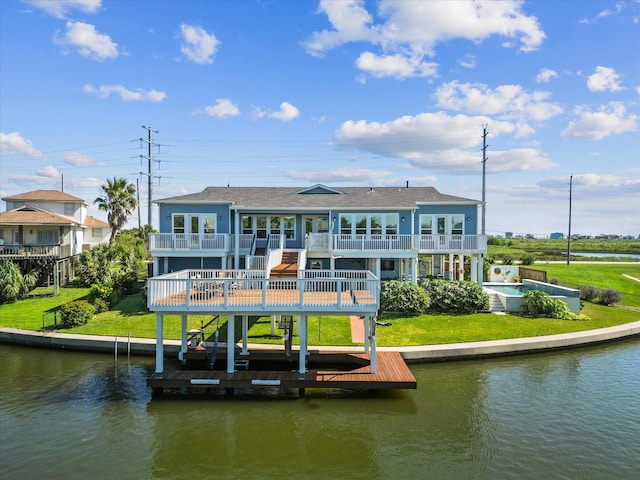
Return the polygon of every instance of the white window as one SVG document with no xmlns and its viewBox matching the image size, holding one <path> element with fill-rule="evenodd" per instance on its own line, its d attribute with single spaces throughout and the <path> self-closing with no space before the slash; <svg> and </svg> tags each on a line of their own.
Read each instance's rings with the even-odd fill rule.
<svg viewBox="0 0 640 480">
<path fill-rule="evenodd" d="M 103 232 L 102 234 L 103 229 L 101 228 L 92 228 L 91 231 L 91 235 L 93 239 L 101 239 L 103 236 Z"/>
<path fill-rule="evenodd" d="M 203 234 L 216 234 L 216 215 L 212 214 L 205 214 L 202 216 L 203 226 Z"/>
<path fill-rule="evenodd" d="M 463 234 L 464 216 L 462 215 L 452 215 L 451 218 L 451 234 L 456 235 L 461 235 Z"/>
<path fill-rule="evenodd" d="M 182 214 L 174 214 L 173 219 L 173 233 L 176 234 L 184 234 L 185 232 L 185 216 Z"/>
<path fill-rule="evenodd" d="M 433 217 L 430 215 L 420 215 L 420 234 L 425 235 L 431 235 L 433 232 Z"/>
<path fill-rule="evenodd" d="M 38 231 L 37 238 L 37 244 L 58 244 L 58 231 Z"/>
<path fill-rule="evenodd" d="M 255 234 L 257 238 L 263 239 L 270 235 L 284 235 L 288 239 L 295 239 L 295 216 L 274 216 L 260 215 L 256 216 L 242 215 L 242 234 Z"/>
<path fill-rule="evenodd" d="M 362 236 L 377 235 L 394 235 L 398 234 L 398 214 L 340 214 L 340 234 L 345 235 L 358 235 Z"/>
<path fill-rule="evenodd" d="M 448 234 L 455 235 L 460 235 L 464 234 L 464 215 L 455 214 L 453 215 L 436 215 L 436 216 L 421 214 L 419 218 L 420 222 L 420 234 L 425 235 L 430 235 L 434 233 L 434 223 L 436 228 L 435 233 L 442 235 Z"/>
<path fill-rule="evenodd" d="M 75 214 L 76 208 L 76 204 L 70 203 L 65 203 L 64 206 L 64 214 L 68 216 L 72 216 Z"/>
</svg>

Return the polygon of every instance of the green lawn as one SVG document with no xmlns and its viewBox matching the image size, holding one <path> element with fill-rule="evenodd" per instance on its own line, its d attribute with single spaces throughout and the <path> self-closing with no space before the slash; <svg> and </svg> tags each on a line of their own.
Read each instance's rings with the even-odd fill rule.
<svg viewBox="0 0 640 480">
<path fill-rule="evenodd" d="M 546 264 L 538 263 L 528 267 L 547 271 L 548 280 L 558 279 L 561 284 L 576 288 L 580 285 L 591 285 L 601 288 L 611 288 L 620 292 L 622 296 L 621 305 L 625 306 L 640 307 L 640 281 L 627 278 L 624 274 L 640 279 L 640 264 L 585 264 L 571 263 L 570 265 L 553 263 Z"/>
<path fill-rule="evenodd" d="M 612 326 L 640 320 L 640 312 L 587 303 L 582 312 L 591 318 L 587 321 L 565 321 L 540 318 L 530 319 L 514 315 L 477 314 L 473 315 L 425 315 L 413 317 L 384 319 L 392 325 L 377 327 L 378 346 L 405 346 L 452 343 L 556 334 Z M 117 303 L 111 311 L 99 314 L 85 325 L 60 332 L 109 336 L 155 338 L 155 314 L 146 312 L 143 298 L 139 296 L 130 296 Z M 63 288 L 59 296 L 22 300 L 12 304 L 0 305 L 0 326 L 41 331 L 44 314 L 47 330 L 53 326 L 53 311 L 63 303 L 87 296 L 89 289 Z M 308 323 L 309 343 L 313 345 L 353 345 L 351 338 L 350 321 L 348 317 L 311 316 Z M 270 337 L 270 317 L 251 317 L 250 322 L 249 341 L 253 343 L 265 343 L 282 344 L 281 331 L 276 328 L 276 338 Z M 218 319 L 203 315 L 189 315 L 188 328 L 198 328 L 204 324 L 206 334 L 210 340 L 219 325 L 221 342 L 226 340 L 226 317 Z M 167 339 L 180 339 L 181 320 L 179 315 L 167 315 L 164 320 L 164 334 Z M 633 295 L 640 293 L 640 283 L 636 282 L 628 287 Z M 236 340 L 240 340 L 240 321 L 236 320 Z M 620 275 L 611 269 L 611 276 Z"/>
</svg>

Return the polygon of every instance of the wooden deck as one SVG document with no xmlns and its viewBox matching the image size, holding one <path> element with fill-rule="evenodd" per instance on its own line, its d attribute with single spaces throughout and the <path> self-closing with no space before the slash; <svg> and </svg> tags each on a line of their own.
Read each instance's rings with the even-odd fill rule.
<svg viewBox="0 0 640 480">
<path fill-rule="evenodd" d="M 362 353 L 317 353 L 310 353 L 308 361 L 308 371 L 302 374 L 297 371 L 297 351 L 293 354 L 289 362 L 283 351 L 278 352 L 252 352 L 247 356 L 236 356 L 238 362 L 234 373 L 229 375 L 224 368 L 218 369 L 219 363 L 215 364 L 216 369 L 189 369 L 177 367 L 172 369 L 166 369 L 162 374 L 154 373 L 147 379 L 147 385 L 159 393 L 164 389 L 184 389 L 196 391 L 217 388 L 227 389 L 240 388 L 277 387 L 285 389 L 331 388 L 359 390 L 416 389 L 418 383 L 399 352 L 377 352 L 377 372 L 372 375 L 369 363 L 369 355 Z M 198 352 L 187 352 L 185 359 L 197 361 Z M 226 355 L 218 355 L 218 361 L 225 361 Z M 249 360 L 246 365 L 242 360 Z"/>
</svg>

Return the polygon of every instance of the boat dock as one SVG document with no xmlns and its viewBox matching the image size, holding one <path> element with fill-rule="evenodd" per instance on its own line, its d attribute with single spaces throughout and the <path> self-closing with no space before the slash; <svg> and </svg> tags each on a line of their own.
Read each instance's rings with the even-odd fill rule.
<svg viewBox="0 0 640 480">
<path fill-rule="evenodd" d="M 212 389 L 240 389 L 266 387 L 278 387 L 284 389 L 299 389 L 303 395 L 305 389 L 317 388 L 321 389 L 378 390 L 401 389 L 416 389 L 418 383 L 399 352 L 378 352 L 376 372 L 372 373 L 368 354 L 357 352 L 325 352 L 309 351 L 307 367 L 303 373 L 298 370 L 297 355 L 292 355 L 290 361 L 283 351 L 252 351 L 250 355 L 236 357 L 234 373 L 227 373 L 222 364 L 210 368 L 206 356 L 206 351 L 190 350 L 185 355 L 185 359 L 174 368 L 168 367 L 161 373 L 152 373 L 147 381 L 147 385 L 153 389 L 155 394 L 161 394 L 166 390 L 206 391 Z"/>
</svg>

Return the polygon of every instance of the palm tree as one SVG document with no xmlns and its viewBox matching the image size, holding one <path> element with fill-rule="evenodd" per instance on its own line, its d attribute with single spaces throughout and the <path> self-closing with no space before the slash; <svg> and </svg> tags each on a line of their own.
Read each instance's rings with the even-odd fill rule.
<svg viewBox="0 0 640 480">
<path fill-rule="evenodd" d="M 137 207 L 136 192 L 136 188 L 124 178 L 118 178 L 114 177 L 113 180 L 107 179 L 107 184 L 101 186 L 103 195 L 96 198 L 93 203 L 98 205 L 99 209 L 107 212 L 108 216 L 108 222 L 111 228 L 111 235 L 109 241 L 109 245 L 111 245 L 118 232 L 125 224 L 129 216 L 133 215 L 133 210 Z"/>
</svg>

